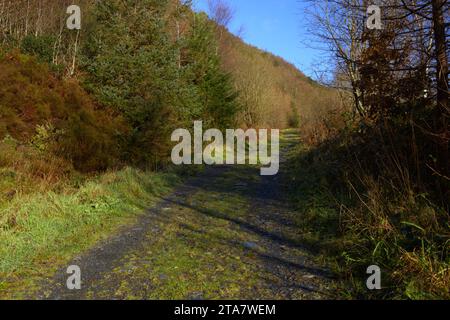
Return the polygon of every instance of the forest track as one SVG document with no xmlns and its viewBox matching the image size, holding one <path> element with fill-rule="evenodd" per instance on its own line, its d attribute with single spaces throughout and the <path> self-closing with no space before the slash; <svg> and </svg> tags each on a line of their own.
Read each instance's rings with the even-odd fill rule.
<svg viewBox="0 0 450 320">
<path fill-rule="evenodd" d="M 334 298 L 333 275 L 324 267 L 319 265 L 315 256 L 304 247 L 293 219 L 298 213 L 292 210 L 283 192 L 286 187 L 285 170 L 286 155 L 299 137 L 294 134 L 284 135 L 280 173 L 276 176 L 260 176 L 259 168 L 248 166 L 222 166 L 208 167 L 205 171 L 178 188 L 169 196 L 161 199 L 158 205 L 148 210 L 135 225 L 122 228 L 120 232 L 73 260 L 69 265 L 77 265 L 81 268 L 82 290 L 67 290 L 66 281 L 69 276 L 66 272 L 67 266 L 59 270 L 52 279 L 44 284 L 38 299 L 327 299 Z"/>
</svg>

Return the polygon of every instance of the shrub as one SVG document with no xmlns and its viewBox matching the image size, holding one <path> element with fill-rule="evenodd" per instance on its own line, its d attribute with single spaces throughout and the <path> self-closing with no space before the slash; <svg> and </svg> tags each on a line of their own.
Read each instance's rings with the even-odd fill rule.
<svg viewBox="0 0 450 320">
<path fill-rule="evenodd" d="M 8 134 L 23 144 L 31 144 L 41 151 L 50 152 L 71 161 L 76 169 L 83 171 L 102 170 L 114 164 L 120 156 L 120 148 L 119 137 L 126 129 L 120 117 L 101 107 L 97 106 L 82 88 L 74 81 L 62 81 L 53 76 L 46 65 L 38 63 L 35 58 L 15 52 L 0 60 L 0 80 L 3 84 L 0 88 L 0 140 Z"/>
<path fill-rule="evenodd" d="M 47 35 L 39 36 L 29 35 L 24 37 L 21 43 L 21 50 L 26 54 L 33 55 L 37 57 L 39 61 L 49 63 L 53 62 L 53 53 L 54 49 L 55 37 Z"/>
</svg>

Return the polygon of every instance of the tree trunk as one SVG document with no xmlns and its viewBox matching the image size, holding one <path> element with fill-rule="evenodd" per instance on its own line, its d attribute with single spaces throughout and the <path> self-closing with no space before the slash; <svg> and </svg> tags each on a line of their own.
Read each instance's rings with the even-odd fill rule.
<svg viewBox="0 0 450 320">
<path fill-rule="evenodd" d="M 443 170 L 443 174 L 448 177 L 449 167 L 449 157 L 448 148 L 449 140 L 448 119 L 449 115 L 448 104 L 448 64 L 446 48 L 446 37 L 445 22 L 443 12 L 446 0 L 432 0 L 433 16 L 433 25 L 436 51 L 437 71 L 437 99 L 438 117 L 437 121 L 440 139 L 439 144 L 440 153 L 439 155 L 441 170 Z"/>
</svg>

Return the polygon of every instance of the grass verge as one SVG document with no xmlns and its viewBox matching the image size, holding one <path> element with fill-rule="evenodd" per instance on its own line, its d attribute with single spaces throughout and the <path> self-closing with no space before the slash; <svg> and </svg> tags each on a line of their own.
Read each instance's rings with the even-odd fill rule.
<svg viewBox="0 0 450 320">
<path fill-rule="evenodd" d="M 331 261 L 336 273 L 343 275 L 341 297 L 352 299 L 445 299 L 450 298 L 448 289 L 450 285 L 449 254 L 449 226 L 448 213 L 430 200 L 426 194 L 400 187 L 390 180 L 387 172 L 380 172 L 374 176 L 368 170 L 364 170 L 348 157 L 347 145 L 334 142 L 310 149 L 302 145 L 290 155 L 289 177 L 292 181 L 289 190 L 291 198 L 299 212 L 297 225 L 305 243 Z M 378 265 L 382 271 L 382 290 L 369 291 L 366 286 L 367 275 L 366 270 L 371 265 Z"/>
<path fill-rule="evenodd" d="M 3 201 L 1 205 L 0 220 L 0 298 L 20 298 L 28 296 L 37 289 L 36 280 L 51 277 L 58 267 L 75 255 L 87 249 L 125 224 L 132 223 L 143 210 L 158 201 L 158 197 L 169 192 L 180 181 L 180 177 L 174 172 L 156 173 L 146 172 L 130 168 L 126 168 L 120 171 L 106 173 L 100 176 L 88 179 L 77 188 L 67 187 L 58 192 L 54 191 L 22 194 L 18 194 L 10 201 Z"/>
</svg>

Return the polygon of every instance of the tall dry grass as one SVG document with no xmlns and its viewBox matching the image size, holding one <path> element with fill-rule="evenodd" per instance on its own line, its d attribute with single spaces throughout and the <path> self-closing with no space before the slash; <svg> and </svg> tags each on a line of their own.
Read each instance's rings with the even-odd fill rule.
<svg viewBox="0 0 450 320">
<path fill-rule="evenodd" d="M 326 254 L 334 257 L 337 269 L 343 274 L 350 289 L 349 297 L 374 298 L 449 299 L 450 275 L 450 221 L 449 210 L 448 179 L 432 170 L 433 159 L 428 156 L 434 153 L 433 144 L 427 134 L 414 129 L 413 123 L 427 122 L 426 115 L 422 114 L 412 122 L 397 118 L 387 119 L 380 123 L 367 124 L 352 119 L 345 113 L 331 112 L 312 125 L 303 129 L 303 140 L 306 145 L 294 160 L 296 164 L 292 172 L 302 186 L 301 180 L 308 181 L 307 186 L 315 191 L 309 195 L 303 187 L 294 188 L 293 197 L 306 220 L 298 224 L 316 236 Z M 373 263 L 381 267 L 383 291 L 369 292 L 365 286 L 366 268 Z"/>
</svg>

